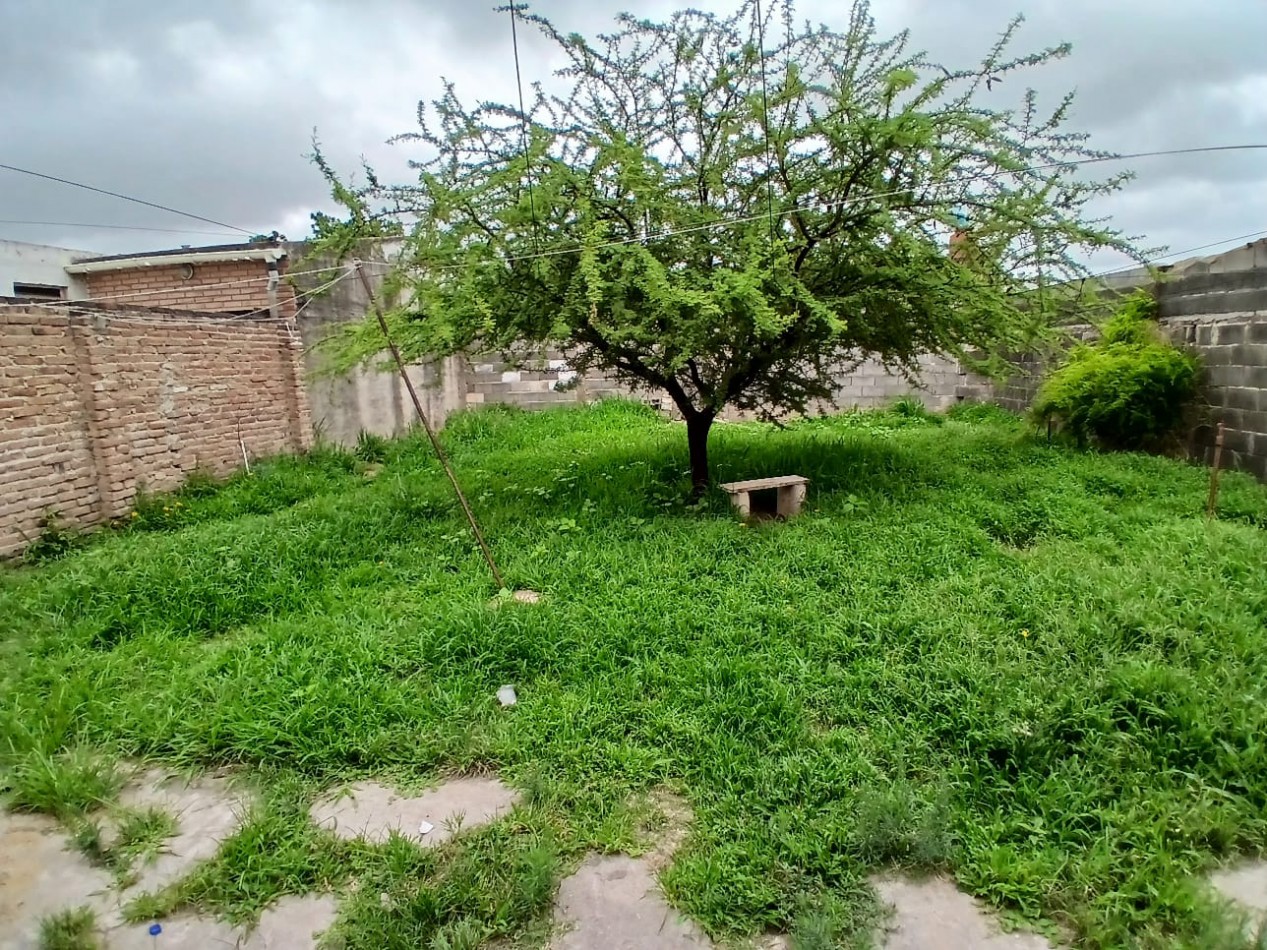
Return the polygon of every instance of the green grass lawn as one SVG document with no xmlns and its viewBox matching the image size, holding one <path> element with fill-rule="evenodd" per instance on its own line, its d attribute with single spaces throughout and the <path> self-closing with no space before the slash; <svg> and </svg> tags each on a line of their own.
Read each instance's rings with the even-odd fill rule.
<svg viewBox="0 0 1267 950">
<path fill-rule="evenodd" d="M 263 803 L 216 860 L 135 915 L 191 903 L 242 920 L 278 895 L 332 886 L 345 891 L 343 928 L 352 946 L 464 947 L 490 937 L 539 937 L 558 878 L 589 849 L 637 849 L 647 817 L 646 795 L 665 785 L 689 801 L 696 823 L 663 880 L 671 899 L 720 938 L 800 927 L 805 944 L 866 944 L 873 906 L 865 875 L 888 865 L 947 869 L 962 887 L 1018 918 L 1061 929 L 1086 947 L 1233 945 L 1195 880 L 1217 863 L 1267 844 L 1267 491 L 1245 477 L 1227 476 L 1219 519 L 1205 520 L 1206 471 L 1155 456 L 1083 454 L 1035 439 L 1019 421 L 977 407 L 946 421 L 898 412 L 848 415 L 790 426 L 726 425 L 714 430 L 713 462 L 718 481 L 797 472 L 813 480 L 805 514 L 789 524 L 739 525 L 720 496 L 689 508 L 685 432 L 638 405 L 609 403 L 532 415 L 495 409 L 455 418 L 443 436 L 509 582 L 544 593 L 540 605 L 501 604 L 442 474 L 422 438 L 361 446 L 375 466 L 329 449 L 264 464 L 220 487 L 200 480 L 175 496 L 145 499 L 129 522 L 48 563 L 0 572 L 0 763 L 11 804 L 73 816 L 115 791 L 110 762 L 143 758 L 185 767 L 235 763 L 257 776 Z M 307 823 L 311 797 L 342 779 L 373 776 L 416 785 L 446 772 L 494 770 L 526 794 L 514 817 L 435 850 L 342 843 Z M 503 710 L 493 696 L 501 684 L 514 683 L 521 702 Z"/>
</svg>

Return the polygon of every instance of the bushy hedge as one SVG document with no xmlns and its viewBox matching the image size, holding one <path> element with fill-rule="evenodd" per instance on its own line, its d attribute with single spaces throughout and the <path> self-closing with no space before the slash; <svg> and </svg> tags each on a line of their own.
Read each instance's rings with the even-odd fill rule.
<svg viewBox="0 0 1267 950">
<path fill-rule="evenodd" d="M 1040 423 L 1056 422 L 1082 444 L 1093 443 L 1105 448 L 1136 449 L 1158 445 L 1177 430 L 1196 393 L 1200 369 L 1199 358 L 1165 340 L 1154 321 L 1156 302 L 1142 291 L 1128 299 L 1121 308 L 1103 327 L 1099 341 L 1074 347 L 1041 386 L 1032 412 Z"/>
</svg>

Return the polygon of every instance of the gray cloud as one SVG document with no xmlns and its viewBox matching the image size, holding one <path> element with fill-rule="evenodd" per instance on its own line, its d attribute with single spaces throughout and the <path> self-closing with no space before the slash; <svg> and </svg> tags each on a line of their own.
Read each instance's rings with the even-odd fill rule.
<svg viewBox="0 0 1267 950">
<path fill-rule="evenodd" d="M 334 162 L 351 169 L 364 154 L 390 178 L 406 175 L 407 148 L 386 146 L 388 136 L 412 129 L 418 100 L 436 95 L 443 74 L 469 99 L 514 97 L 508 17 L 491 3 L 442 0 L 372 0 L 355 5 L 329 0 L 297 0 L 285 5 L 239 0 L 200 2 L 0 0 L 5 27 L 0 36 L 0 113 L 6 117 L 0 160 L 183 208 L 251 230 L 303 233 L 310 210 L 329 206 L 323 183 L 305 158 L 314 125 Z M 1053 105 L 1065 89 L 1077 87 L 1076 123 L 1093 133 L 1095 145 L 1124 152 L 1267 140 L 1267 65 L 1260 42 L 1267 33 L 1267 7 L 1256 0 L 1225 0 L 1198 8 L 1175 0 L 884 0 L 873 7 L 882 31 L 911 27 L 913 44 L 954 65 L 976 60 L 1019 6 L 1027 15 L 1020 46 L 1039 47 L 1070 40 L 1075 53 L 1032 77 L 1044 101 Z M 1102 207 L 1124 230 L 1179 249 L 1267 227 L 1267 153 L 1138 160 L 1136 181 Z M 0 224 L 0 237 L 110 252 L 233 239 L 196 232 L 214 228 L 70 188 L 0 172 L 0 218 L 192 229 L 178 234 Z M 538 0 L 531 6 L 565 30 L 602 31 L 622 6 L 653 19 L 679 5 L 661 0 Z M 525 80 L 545 79 L 560 62 L 540 38 L 527 31 L 520 36 Z M 800 14 L 838 26 L 844 7 L 834 0 L 802 0 Z M 697 0 L 693 5 L 722 12 L 734 8 L 733 0 Z M 999 102 L 1014 101 L 1020 89 L 999 90 Z"/>
</svg>

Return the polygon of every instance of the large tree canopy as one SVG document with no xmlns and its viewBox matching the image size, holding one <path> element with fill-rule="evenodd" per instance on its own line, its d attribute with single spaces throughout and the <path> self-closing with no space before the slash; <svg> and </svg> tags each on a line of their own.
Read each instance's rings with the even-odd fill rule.
<svg viewBox="0 0 1267 950">
<path fill-rule="evenodd" d="M 1125 174 L 1096 178 L 1074 161 L 1107 157 L 1064 128 L 1072 95 L 1041 114 L 1035 94 L 1012 95 L 1016 108 L 991 108 L 1023 71 L 1069 53 L 1065 45 L 1018 56 L 1011 51 L 1020 20 L 1013 21 L 977 66 L 945 67 L 907 49 L 907 34 L 879 39 L 865 2 L 856 2 L 844 31 L 799 23 L 790 0 L 747 1 L 730 17 L 683 10 L 661 24 L 621 15 L 615 32 L 592 39 L 560 32 L 544 18 L 517 14 L 555 42 L 568 63 L 548 89 L 534 84 L 528 105 L 464 104 L 451 84 L 439 100 L 419 108 L 420 130 L 400 138 L 421 147 L 417 183 L 341 190 L 357 216 L 404 215 L 409 227 L 397 275 L 406 303 L 390 316 L 403 352 L 416 359 L 469 347 L 511 352 L 527 343 L 561 347 L 577 370 L 600 368 L 634 384 L 666 390 L 687 421 L 695 484 L 706 485 L 708 428 L 725 405 L 771 414 L 830 400 L 837 375 L 868 356 L 913 375 L 921 354 L 995 353 L 1024 343 L 1044 321 L 1043 298 L 1033 287 L 1079 276 L 1078 253 L 1098 246 L 1129 247 L 1122 237 L 1085 213 L 1088 200 L 1121 186 Z M 365 325 L 343 352 L 345 359 L 366 358 L 382 347 L 375 326 Z"/>
</svg>

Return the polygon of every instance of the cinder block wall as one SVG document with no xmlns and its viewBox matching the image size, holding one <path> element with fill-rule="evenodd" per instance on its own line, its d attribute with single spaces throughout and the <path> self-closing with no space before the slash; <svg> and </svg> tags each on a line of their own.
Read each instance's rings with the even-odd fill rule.
<svg viewBox="0 0 1267 950">
<path fill-rule="evenodd" d="M 38 536 L 40 519 L 53 510 L 72 524 L 88 525 L 124 515 L 141 485 L 157 490 L 175 488 L 198 466 L 223 474 L 242 465 L 242 445 L 252 457 L 301 450 L 311 442 L 310 414 L 302 377 L 299 341 L 284 326 L 260 320 L 216 318 L 189 312 L 58 307 L 15 307 L 12 300 L 0 299 L 0 556 L 15 554 Z"/>
<path fill-rule="evenodd" d="M 561 354 L 553 353 L 517 367 L 492 354 L 463 361 L 465 404 L 469 407 L 499 402 L 534 409 L 585 402 L 608 396 L 619 396 L 645 401 L 674 418 L 679 414 L 668 394 L 658 390 L 635 390 L 604 375 L 592 373 L 578 380 Z M 917 386 L 902 377 L 888 373 L 880 363 L 870 359 L 839 378 L 834 396 L 835 406 L 828 404 L 814 407 L 820 413 L 842 410 L 880 408 L 904 396 L 916 397 L 935 410 L 944 410 L 956 402 L 967 375 L 958 362 L 935 356 L 921 358 L 921 385 Z M 729 408 L 722 417 L 734 421 L 754 416 Z"/>
<path fill-rule="evenodd" d="M 187 269 L 182 265 L 137 267 L 89 273 L 85 277 L 89 298 L 95 300 L 110 299 L 121 305 L 149 308 L 175 308 L 202 312 L 237 313 L 266 310 L 269 306 L 267 264 L 261 260 L 240 260 L 192 265 L 192 274 L 186 278 Z M 282 279 L 277 288 L 279 316 L 292 317 L 296 309 L 294 288 Z M 285 261 L 279 270 L 285 274 Z"/>
<path fill-rule="evenodd" d="M 1189 449 L 1192 456 L 1208 463 L 1212 460 L 1215 428 L 1220 421 L 1225 425 L 1225 466 L 1246 471 L 1267 480 L 1267 311 L 1260 313 L 1205 314 L 1162 318 L 1158 323 L 1174 342 L 1192 349 L 1203 361 L 1205 370 L 1200 423 L 1189 436 Z M 1014 412 L 1025 412 L 1032 405 L 1043 376 L 1054 360 L 1054 354 L 1025 353 L 1011 359 L 1019 372 L 994 386 L 989 399 Z M 1090 324 L 1066 327 L 1072 337 L 1085 340 L 1094 338 L 1097 331 Z"/>
<path fill-rule="evenodd" d="M 679 413 L 666 392 L 632 388 L 598 372 L 578 379 L 561 352 L 546 352 L 512 363 L 497 354 L 456 356 L 411 367 L 410 374 L 433 424 L 441 427 L 448 415 L 461 409 L 500 403 L 535 409 L 583 403 L 612 395 L 640 400 L 675 418 Z M 399 434 L 416 423 L 414 410 L 396 373 L 366 366 L 334 377 L 324 374 L 325 357 L 319 343 L 348 323 L 362 319 L 369 312 L 370 300 L 358 279 L 345 279 L 329 290 L 306 301 L 298 323 L 304 338 L 314 425 L 323 438 L 351 447 L 362 430 L 387 435 Z M 836 407 L 868 409 L 887 405 L 902 396 L 914 395 L 934 410 L 943 410 L 964 397 L 967 375 L 957 362 L 932 355 L 921 360 L 922 387 L 889 373 L 876 361 L 866 361 L 850 373 L 842 373 L 834 396 Z M 399 247 L 370 241 L 358 249 L 358 256 L 369 264 L 365 271 L 369 284 L 383 303 L 383 264 L 394 258 Z M 304 244 L 289 244 L 286 251 L 301 271 L 346 266 L 331 258 L 308 256 Z M 298 277 L 299 291 L 307 292 L 326 280 L 324 274 Z M 731 409 L 723 417 L 736 421 L 752 415 Z M 835 406 L 814 407 L 817 412 L 834 412 Z"/>
</svg>

